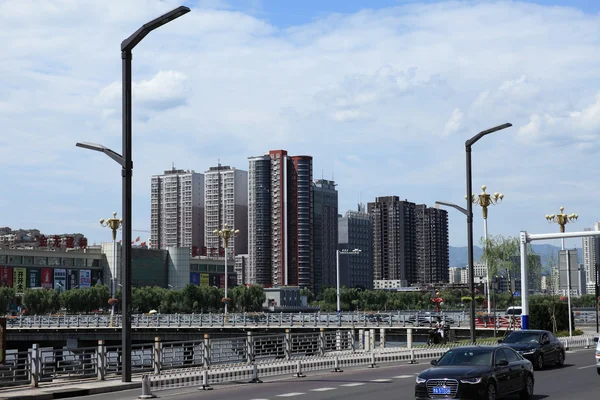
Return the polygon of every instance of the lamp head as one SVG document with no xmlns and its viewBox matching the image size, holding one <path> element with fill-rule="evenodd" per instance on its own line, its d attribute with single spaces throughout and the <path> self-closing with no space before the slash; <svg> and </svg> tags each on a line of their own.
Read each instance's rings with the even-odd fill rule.
<svg viewBox="0 0 600 400">
<path fill-rule="evenodd" d="M 117 212 L 113 212 L 113 218 L 116 218 L 117 214 Z"/>
<path fill-rule="evenodd" d="M 234 235 L 235 233 L 236 235 L 240 233 L 240 231 L 241 230 L 237 229 L 234 231 Z"/>
<path fill-rule="evenodd" d="M 102 219 L 99 220 L 100 224 L 104 224 L 105 221 L 103 217 Z"/>
<path fill-rule="evenodd" d="M 563 213 L 564 209 L 564 208 L 562 205 L 560 208 L 561 213 Z"/>
<path fill-rule="evenodd" d="M 481 187 L 484 193 L 486 191 L 487 187 L 486 185 L 482 185 Z"/>
<path fill-rule="evenodd" d="M 219 233 L 219 230 L 215 229 L 214 231 L 213 229 L 213 234 L 216 235 L 220 234 Z"/>
</svg>

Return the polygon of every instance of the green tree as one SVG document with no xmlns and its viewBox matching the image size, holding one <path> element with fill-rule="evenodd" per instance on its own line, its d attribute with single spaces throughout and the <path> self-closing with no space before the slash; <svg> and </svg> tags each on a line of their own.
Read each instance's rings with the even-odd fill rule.
<svg viewBox="0 0 600 400">
<path fill-rule="evenodd" d="M 23 303 L 30 314 L 45 314 L 57 312 L 61 308 L 60 296 L 58 292 L 54 290 L 26 289 L 23 295 Z"/>
<path fill-rule="evenodd" d="M 5 287 L 0 287 L 0 315 L 2 315 L 8 311 L 9 311 L 9 307 L 12 302 L 14 301 L 15 295 L 15 291 L 13 288 Z"/>
</svg>

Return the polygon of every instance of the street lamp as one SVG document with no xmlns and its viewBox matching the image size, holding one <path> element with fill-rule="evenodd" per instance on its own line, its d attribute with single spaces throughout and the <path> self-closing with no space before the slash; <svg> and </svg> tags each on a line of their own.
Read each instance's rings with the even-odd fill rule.
<svg viewBox="0 0 600 400">
<path fill-rule="evenodd" d="M 101 226 L 110 228 L 112 232 L 112 256 L 111 281 L 111 299 L 114 299 L 116 294 L 115 285 L 115 278 L 117 270 L 117 257 L 116 244 L 117 230 L 121 227 L 123 220 L 116 217 L 117 213 L 113 211 L 113 217 L 106 220 L 104 219 L 100 219 Z M 115 305 L 114 300 L 111 304 L 111 314 L 110 325 L 112 328 L 113 324 Z"/>
<path fill-rule="evenodd" d="M 340 255 L 357 255 L 361 253 L 361 249 L 348 250 L 347 248 L 342 250 L 336 250 L 336 287 L 337 307 L 337 311 L 338 315 L 341 311 L 340 302 Z"/>
<path fill-rule="evenodd" d="M 181 6 L 145 24 L 121 43 L 122 75 L 122 142 L 123 154 L 121 155 L 103 146 L 89 143 L 78 143 L 77 146 L 105 153 L 122 166 L 122 201 L 124 226 L 123 227 L 123 248 L 122 279 L 123 283 L 122 302 L 122 382 L 131 382 L 132 367 L 131 362 L 131 322 L 130 318 L 131 312 L 131 259 L 132 249 L 131 245 L 132 233 L 132 172 L 133 168 L 132 155 L 132 50 L 152 31 L 189 12 L 189 7 Z"/>
<path fill-rule="evenodd" d="M 224 292 L 224 300 L 223 298 L 224 306 L 224 312 L 226 316 L 228 312 L 228 304 L 229 300 L 228 295 L 228 282 L 227 259 L 227 254 L 229 239 L 238 235 L 240 231 L 239 230 L 229 229 L 228 224 L 224 224 L 222 230 L 214 230 L 213 233 L 223 239 L 225 254 L 225 272 L 224 279 L 225 277 Z"/>
<path fill-rule="evenodd" d="M 470 331 L 471 341 L 475 344 L 476 338 L 475 322 L 474 269 L 473 240 L 473 205 L 472 201 L 467 201 L 468 254 L 469 282 L 472 301 L 470 303 L 471 307 L 470 312 Z M 466 196 L 469 197 L 472 195 L 472 172 L 471 151 L 474 144 L 486 135 L 511 127 L 512 123 L 506 123 L 480 132 L 465 142 L 466 164 Z"/>
<path fill-rule="evenodd" d="M 578 219 L 578 215 L 573 213 L 568 215 L 564 213 L 564 207 L 560 206 L 560 214 L 552 214 L 544 216 L 549 223 L 556 223 L 559 225 L 561 234 L 565 232 L 565 225 Z M 569 332 L 569 336 L 572 336 L 571 306 L 571 294 L 570 259 L 570 253 L 568 250 L 566 255 L 567 277 L 567 292 L 568 310 Z M 561 237 L 561 249 L 565 251 L 565 239 Z M 560 279 L 560 273 L 559 276 Z"/>
<path fill-rule="evenodd" d="M 484 237 L 486 249 L 488 245 L 488 232 L 487 225 L 488 207 L 492 205 L 500 204 L 505 196 L 496 192 L 493 195 L 486 192 L 486 185 L 482 185 L 482 190 L 483 192 L 478 195 L 472 194 L 471 197 L 471 203 L 481 206 L 482 210 L 482 214 L 484 222 Z M 486 280 L 487 302 L 488 316 L 491 312 L 490 293 L 490 280 L 488 264 L 486 259 Z"/>
</svg>

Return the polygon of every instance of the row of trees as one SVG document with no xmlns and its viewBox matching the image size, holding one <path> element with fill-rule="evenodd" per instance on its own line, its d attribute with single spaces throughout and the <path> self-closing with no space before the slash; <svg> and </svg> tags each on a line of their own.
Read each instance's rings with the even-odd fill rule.
<svg viewBox="0 0 600 400">
<path fill-rule="evenodd" d="M 0 310 L 7 311 L 18 306 L 24 307 L 28 314 L 41 314 L 56 313 L 62 309 L 70 313 L 87 313 L 103 309 L 110 309 L 109 302 L 110 296 L 108 287 L 104 285 L 96 285 L 88 289 L 74 289 L 60 292 L 53 290 L 25 289 L 22 298 L 17 297 L 14 288 L 0 287 Z M 219 312 L 223 311 L 224 290 L 213 287 L 190 285 L 181 290 L 171 290 L 159 287 L 150 287 L 132 288 L 132 313 L 144 313 L 154 310 L 164 313 L 198 313 Z M 262 306 L 266 299 L 263 287 L 258 285 L 254 285 L 250 287 L 240 286 L 232 288 L 228 292 L 229 311 L 234 312 L 251 312 L 262 311 Z M 119 305 L 121 297 L 120 290 L 116 296 Z"/>
</svg>

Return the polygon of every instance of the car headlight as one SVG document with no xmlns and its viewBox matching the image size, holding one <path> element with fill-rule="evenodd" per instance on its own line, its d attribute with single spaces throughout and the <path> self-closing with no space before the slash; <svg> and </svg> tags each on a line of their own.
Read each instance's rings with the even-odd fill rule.
<svg viewBox="0 0 600 400">
<path fill-rule="evenodd" d="M 523 350 L 521 353 L 521 354 L 528 355 L 535 353 L 536 349 L 530 349 L 528 350 Z"/>
<path fill-rule="evenodd" d="M 421 384 L 426 382 L 426 379 L 422 378 L 418 376 L 416 378 L 416 382 L 417 384 Z"/>
<path fill-rule="evenodd" d="M 471 378 L 461 379 L 460 382 L 466 384 L 477 384 L 481 382 L 482 378 L 483 377 L 473 377 L 475 378 Z"/>
</svg>

